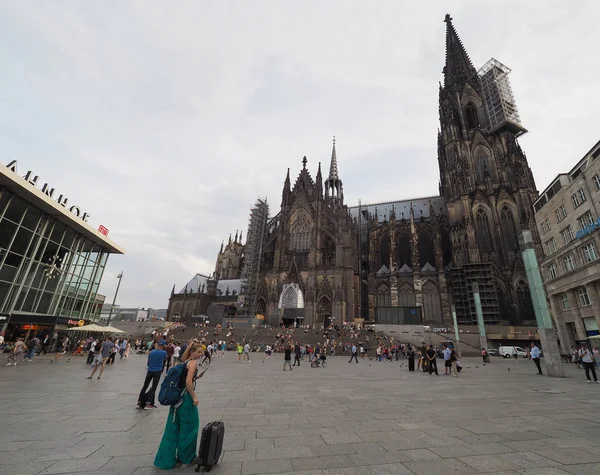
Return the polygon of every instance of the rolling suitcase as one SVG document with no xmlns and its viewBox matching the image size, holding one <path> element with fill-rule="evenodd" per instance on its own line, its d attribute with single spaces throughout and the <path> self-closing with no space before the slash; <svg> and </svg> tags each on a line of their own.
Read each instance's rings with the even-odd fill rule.
<svg viewBox="0 0 600 475">
<path fill-rule="evenodd" d="M 202 429 L 197 467 L 194 471 L 199 472 L 201 466 L 205 466 L 208 473 L 211 470 L 212 466 L 217 464 L 219 460 L 222 451 L 225 428 L 223 421 L 217 421 L 206 424 Z"/>
</svg>

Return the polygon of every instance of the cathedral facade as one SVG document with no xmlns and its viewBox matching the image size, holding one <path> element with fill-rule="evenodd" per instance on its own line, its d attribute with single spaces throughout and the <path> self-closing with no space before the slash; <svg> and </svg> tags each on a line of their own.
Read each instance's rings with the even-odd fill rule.
<svg viewBox="0 0 600 475">
<path fill-rule="evenodd" d="M 289 170 L 284 182 L 279 212 L 269 218 L 261 245 L 260 265 L 255 312 L 274 324 L 283 321 L 314 325 L 352 321 L 358 318 L 368 321 L 388 321 L 390 317 L 403 320 L 396 309 L 410 309 L 423 324 L 451 325 L 453 308 L 461 324 L 476 322 L 473 292 L 479 290 L 486 322 L 518 324 L 535 320 L 527 281 L 518 243 L 519 232 L 526 229 L 532 232 L 537 253 L 541 256 L 541 245 L 534 219 L 532 205 L 538 195 L 531 170 L 517 139 L 526 130 L 521 126 L 506 76 L 508 69 L 493 58 L 478 71 L 474 67 L 452 23 L 452 19 L 446 15 L 446 57 L 443 82 L 439 89 L 439 128 L 437 142 L 440 177 L 439 195 L 435 196 L 348 207 L 345 202 L 334 140 L 328 176 L 323 180 L 320 162 L 314 180 L 309 172 L 306 157 L 292 186 Z M 222 287 L 229 281 L 243 295 L 243 286 L 238 285 L 245 257 L 241 236 L 219 251 L 215 273 L 208 278 Z"/>
</svg>

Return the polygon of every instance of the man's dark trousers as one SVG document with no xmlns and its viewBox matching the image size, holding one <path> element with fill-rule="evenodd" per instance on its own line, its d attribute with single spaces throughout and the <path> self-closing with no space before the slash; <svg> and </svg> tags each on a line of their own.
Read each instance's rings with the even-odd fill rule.
<svg viewBox="0 0 600 475">
<path fill-rule="evenodd" d="M 540 362 L 540 358 L 532 358 L 538 370 L 538 374 L 543 375 Z"/>
<path fill-rule="evenodd" d="M 297 353 L 295 353 L 295 357 L 293 366 L 300 366 L 300 360 L 301 354 Z"/>
<path fill-rule="evenodd" d="M 431 375 L 434 370 L 435 372 L 435 374 L 438 375 L 437 364 L 437 362 L 435 358 L 431 360 L 428 359 L 428 367 L 429 375 Z"/>
<path fill-rule="evenodd" d="M 155 392 L 159 382 L 162 371 L 148 371 L 143 386 L 138 399 L 139 401 L 139 407 L 143 409 L 148 403 L 154 406 L 155 400 Z M 146 391 L 151 381 L 152 383 L 151 389 L 147 393 Z"/>
<path fill-rule="evenodd" d="M 356 363 L 358 363 L 357 357 L 357 353 L 355 352 L 356 353 L 352 353 L 352 355 L 349 361 L 350 364 L 352 361 L 352 359 L 355 359 Z"/>
</svg>

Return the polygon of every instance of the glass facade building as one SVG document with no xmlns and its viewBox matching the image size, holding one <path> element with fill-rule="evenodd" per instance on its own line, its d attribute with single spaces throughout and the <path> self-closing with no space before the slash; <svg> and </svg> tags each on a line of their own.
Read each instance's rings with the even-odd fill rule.
<svg viewBox="0 0 600 475">
<path fill-rule="evenodd" d="M 10 177 L 13 172 L 3 167 L 0 185 L 0 326 L 7 327 L 9 333 L 22 334 L 24 330 L 48 331 L 53 328 L 63 329 L 82 320 L 88 322 L 98 315 L 98 303 L 97 294 L 109 254 L 122 252 L 117 246 L 78 217 L 32 185 L 18 176 Z"/>
</svg>

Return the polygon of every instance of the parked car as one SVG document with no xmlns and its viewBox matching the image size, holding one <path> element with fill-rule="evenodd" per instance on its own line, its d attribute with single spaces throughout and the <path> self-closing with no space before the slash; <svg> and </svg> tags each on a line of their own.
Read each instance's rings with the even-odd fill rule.
<svg viewBox="0 0 600 475">
<path fill-rule="evenodd" d="M 520 347 L 514 346 L 501 346 L 498 351 L 501 356 L 505 358 L 510 358 L 514 356 L 514 355 L 516 351 L 517 356 L 520 357 L 527 357 L 527 350 L 524 349 Z"/>
<path fill-rule="evenodd" d="M 500 355 L 499 351 L 495 349 L 489 349 L 487 350 L 488 356 L 490 356 L 499 357 Z"/>
</svg>

